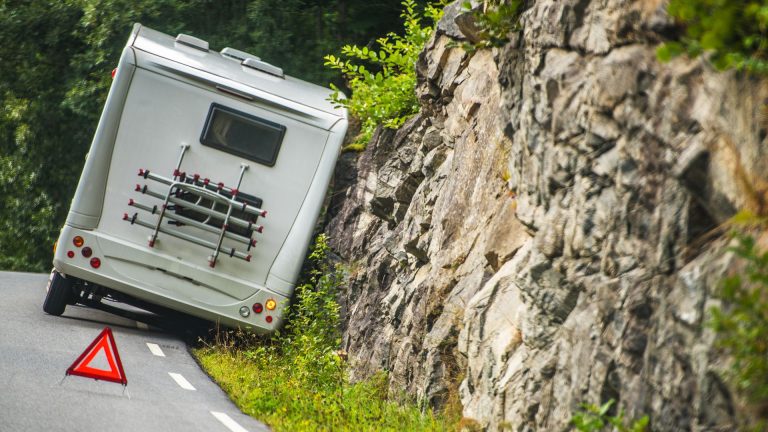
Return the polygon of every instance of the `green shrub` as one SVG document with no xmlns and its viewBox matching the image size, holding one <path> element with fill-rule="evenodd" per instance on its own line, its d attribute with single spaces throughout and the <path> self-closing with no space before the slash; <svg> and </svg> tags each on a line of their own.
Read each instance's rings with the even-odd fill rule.
<svg viewBox="0 0 768 432">
<path fill-rule="evenodd" d="M 439 4 L 427 5 L 421 15 L 416 10 L 416 2 L 412 0 L 405 0 L 401 2 L 404 9 L 401 16 L 404 20 L 404 35 L 389 33 L 384 37 L 377 39 L 378 49 L 348 45 L 342 47 L 341 58 L 331 55 L 325 56 L 325 66 L 340 71 L 344 76 L 352 93 L 350 98 L 346 99 L 337 87 L 331 85 L 335 92 L 330 99 L 335 103 L 349 109 L 350 113 L 361 121 L 361 131 L 354 144 L 364 145 L 369 141 L 376 127 L 380 124 L 388 128 L 399 128 L 409 116 L 419 111 L 419 105 L 415 93 L 416 80 L 415 65 L 419 54 L 432 33 L 442 13 Z"/>
<path fill-rule="evenodd" d="M 509 40 L 508 36 L 510 32 L 520 30 L 520 24 L 519 19 L 525 3 L 524 0 L 485 0 L 480 8 L 473 9 L 471 2 L 464 2 L 462 5 L 463 12 L 473 14 L 474 20 L 478 30 L 478 34 L 480 41 L 474 44 L 470 43 L 464 43 L 461 45 L 464 50 L 471 53 L 477 49 L 502 46 Z"/>
<path fill-rule="evenodd" d="M 713 64 L 720 69 L 733 68 L 761 74 L 768 72 L 768 0 L 670 0 L 668 7 L 669 14 L 684 26 L 684 35 L 678 40 L 664 43 L 657 50 L 658 58 L 662 61 L 667 61 L 680 54 L 686 54 L 693 57 L 708 53 Z"/>
<path fill-rule="evenodd" d="M 725 279 L 719 292 L 719 296 L 724 304 L 722 308 L 716 306 L 710 310 L 712 315 L 709 325 L 718 333 L 717 345 L 727 351 L 733 359 L 730 374 L 736 387 L 750 403 L 759 404 L 768 404 L 768 251 L 759 251 L 752 236 L 741 233 L 736 233 L 737 245 L 730 250 L 745 261 L 744 274 L 736 274 Z"/>
<path fill-rule="evenodd" d="M 614 417 L 608 413 L 616 401 L 612 399 L 600 406 L 592 404 L 581 404 L 581 410 L 573 415 L 571 422 L 578 431 L 587 432 L 597 432 L 605 430 L 608 427 L 619 432 L 642 432 L 646 431 L 649 423 L 649 418 L 647 415 L 640 418 L 627 424 L 624 418 L 623 411 Z"/>
<path fill-rule="evenodd" d="M 392 430 L 435 431 L 448 429 L 445 421 L 429 413 L 423 414 L 417 406 L 400 404 L 390 401 L 387 394 L 387 376 L 382 372 L 363 382 L 350 384 L 347 378 L 345 353 L 340 352 L 339 307 L 335 297 L 344 277 L 339 267 L 331 265 L 326 258 L 328 248 L 326 236 L 319 236 L 310 257 L 312 265 L 308 273 L 308 282 L 299 286 L 296 293 L 296 302 L 290 306 L 285 327 L 281 333 L 265 340 L 249 334 L 231 333 L 217 344 L 195 350 L 195 354 L 205 369 L 222 387 L 245 413 L 267 423 L 276 431 L 339 431 Z"/>
</svg>

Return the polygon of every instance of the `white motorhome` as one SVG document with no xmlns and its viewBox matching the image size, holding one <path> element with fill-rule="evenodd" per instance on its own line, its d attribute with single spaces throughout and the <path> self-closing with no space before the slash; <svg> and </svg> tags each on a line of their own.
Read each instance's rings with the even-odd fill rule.
<svg viewBox="0 0 768 432">
<path fill-rule="evenodd" d="M 105 300 L 115 300 L 153 311 L 179 312 L 232 327 L 241 327 L 265 334 L 281 325 L 283 311 L 292 295 L 347 127 L 347 112 L 328 101 L 330 90 L 284 75 L 282 70 L 250 54 L 227 47 L 220 52 L 210 50 L 207 42 L 181 33 L 175 38 L 136 24 L 120 59 L 68 216 L 57 243 L 44 311 L 57 316 L 63 313 L 67 304 L 77 303 L 103 308 Z"/>
</svg>

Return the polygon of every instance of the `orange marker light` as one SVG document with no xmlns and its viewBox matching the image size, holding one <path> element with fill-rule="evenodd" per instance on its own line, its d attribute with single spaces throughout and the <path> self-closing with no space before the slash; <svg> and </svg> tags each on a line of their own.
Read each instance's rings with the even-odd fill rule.
<svg viewBox="0 0 768 432">
<path fill-rule="evenodd" d="M 84 244 L 84 242 L 83 238 L 79 236 L 75 236 L 73 239 L 73 242 L 74 246 L 79 248 L 80 247 Z"/>
<path fill-rule="evenodd" d="M 265 305 L 266 309 L 270 310 L 274 310 L 276 307 L 276 301 L 272 299 L 268 299 L 265 303 Z"/>
</svg>

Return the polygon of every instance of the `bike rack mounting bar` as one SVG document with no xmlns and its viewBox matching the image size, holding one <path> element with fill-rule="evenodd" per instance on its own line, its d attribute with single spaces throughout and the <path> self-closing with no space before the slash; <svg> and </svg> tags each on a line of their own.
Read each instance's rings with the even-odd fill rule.
<svg viewBox="0 0 768 432">
<path fill-rule="evenodd" d="M 213 248 L 217 245 L 213 243 L 176 230 L 170 230 L 160 226 L 159 232 L 172 236 L 209 248 Z M 139 225 L 147 228 L 154 229 L 155 225 L 139 219 L 137 214 L 135 214 L 130 218 L 127 213 L 123 215 L 123 220 L 130 222 L 128 223 Z M 251 262 L 252 255 L 244 253 L 233 248 L 225 248 L 224 253 L 229 256 L 239 258 Z"/>
<path fill-rule="evenodd" d="M 199 221 L 176 214 L 172 213 L 168 213 L 165 217 L 169 219 L 213 233 L 218 234 L 220 230 L 214 227 Z M 255 246 L 257 240 L 227 231 L 225 233 L 225 237 L 245 244 L 250 247 Z M 158 211 L 156 206 L 151 207 L 137 202 L 132 199 L 130 199 L 128 205 L 155 215 Z"/>
<path fill-rule="evenodd" d="M 158 175 L 146 169 L 139 169 L 138 175 L 144 178 L 167 186 L 166 192 L 162 193 L 150 190 L 147 185 L 141 186 L 137 184 L 135 191 L 162 201 L 162 205 L 149 206 L 130 199 L 128 205 L 153 215 L 158 214 L 157 220 L 153 223 L 138 218 L 138 212 L 130 217 L 124 213 L 123 220 L 152 230 L 148 243 L 149 247 L 154 247 L 160 232 L 213 250 L 208 259 L 209 266 L 214 268 L 221 254 L 250 261 L 252 256 L 235 248 L 222 246 L 225 238 L 247 245 L 247 250 L 256 245 L 256 241 L 252 238 L 229 231 L 230 226 L 246 229 L 251 236 L 254 231 L 261 233 L 264 226 L 254 224 L 257 217 L 265 217 L 267 212 L 236 199 L 245 174 L 249 168 L 249 164 L 241 163 L 236 187 L 230 188 L 221 183 L 212 184 L 208 178 L 201 180 L 198 174 L 188 177 L 186 173 L 181 171 L 181 166 L 189 146 L 182 143 L 177 163 L 171 178 Z M 178 227 L 187 225 L 218 236 L 215 242 L 210 241 L 179 229 L 172 229 L 162 225 L 164 218 Z M 174 205 L 177 211 L 181 209 L 190 210 L 208 217 L 202 222 L 170 211 L 170 204 Z M 251 221 L 233 216 L 233 211 L 239 211 L 254 217 Z M 197 197 L 197 202 L 190 202 L 178 196 L 183 193 L 187 196 Z M 221 220 L 220 228 L 207 224 L 212 219 Z M 217 205 L 226 206 L 226 212 L 216 210 Z M 202 200 L 210 200 L 210 208 L 201 204 Z"/>
<path fill-rule="evenodd" d="M 187 201 L 172 196 L 169 200 L 173 204 L 183 208 L 187 208 L 214 218 L 219 220 L 223 220 L 225 214 L 216 211 L 206 207 Z M 263 231 L 263 226 L 238 218 L 232 217 L 230 220 L 231 224 L 242 228 L 251 229 L 260 233 Z M 161 200 L 165 200 L 165 195 L 152 191 L 146 186 L 136 185 L 136 191 Z"/>
</svg>

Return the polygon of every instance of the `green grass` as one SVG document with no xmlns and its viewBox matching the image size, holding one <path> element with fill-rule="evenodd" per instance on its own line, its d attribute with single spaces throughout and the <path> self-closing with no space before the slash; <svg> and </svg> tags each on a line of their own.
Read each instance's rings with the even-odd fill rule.
<svg viewBox="0 0 768 432">
<path fill-rule="evenodd" d="M 352 384 L 348 381 L 346 354 L 340 351 L 339 309 L 335 296 L 345 276 L 338 266 L 332 266 L 326 258 L 328 252 L 327 239 L 321 234 L 309 258 L 312 267 L 308 274 L 308 282 L 297 287 L 295 303 L 290 306 L 285 327 L 280 334 L 267 338 L 234 331 L 219 333 L 216 342 L 194 350 L 194 354 L 204 368 L 244 412 L 268 424 L 276 431 L 438 431 L 455 429 L 452 424 L 460 419 L 448 420 L 427 410 L 424 414 L 418 405 L 408 403 L 398 403 L 389 398 L 386 374 L 382 372 L 366 381 Z"/>
<path fill-rule="evenodd" d="M 195 354 L 203 366 L 244 412 L 269 425 L 276 431 L 404 431 L 441 431 L 450 429 L 450 425 L 430 413 L 424 414 L 414 405 L 401 405 L 388 400 L 386 393 L 386 377 L 383 373 L 365 382 L 353 384 L 340 380 L 336 386 L 318 386 L 312 379 L 293 369 L 293 361 L 287 357 L 266 355 L 262 352 L 231 350 L 220 346 L 197 350 Z"/>
</svg>

